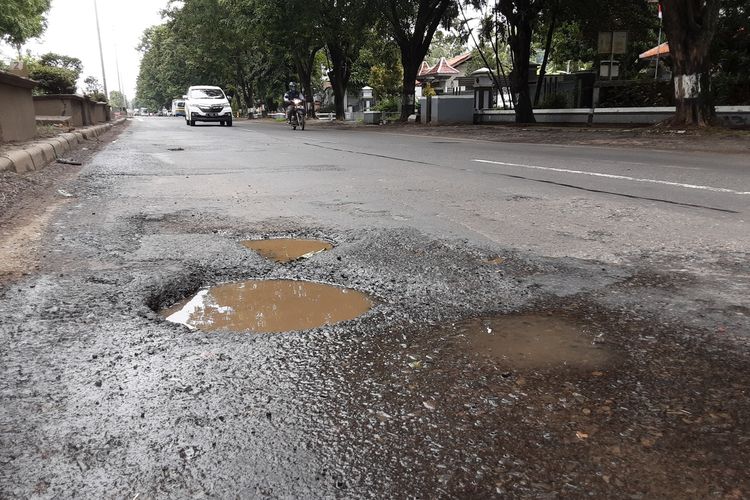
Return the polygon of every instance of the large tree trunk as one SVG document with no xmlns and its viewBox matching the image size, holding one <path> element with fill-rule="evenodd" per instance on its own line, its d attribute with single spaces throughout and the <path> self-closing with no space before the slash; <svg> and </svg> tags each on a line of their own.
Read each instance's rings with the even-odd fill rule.
<svg viewBox="0 0 750 500">
<path fill-rule="evenodd" d="M 345 111 L 344 102 L 351 69 L 348 64 L 348 60 L 344 49 L 337 45 L 329 44 L 328 47 L 330 57 L 333 68 L 328 72 L 334 94 L 336 115 L 336 120 L 345 120 Z"/>
<path fill-rule="evenodd" d="M 243 66 L 240 61 L 239 55 L 236 59 L 236 65 L 237 77 L 240 89 L 244 101 L 247 108 L 253 107 L 253 101 L 254 99 L 252 85 L 247 80 Z M 248 111 L 248 120 L 253 118 L 252 114 Z"/>
<path fill-rule="evenodd" d="M 544 55 L 535 91 L 534 100 L 534 106 L 538 106 L 542 88 L 544 84 L 544 80 L 548 63 L 552 48 L 553 37 L 555 29 L 557 13 L 557 2 L 550 6 L 552 10 L 546 39 Z"/>
<path fill-rule="evenodd" d="M 662 0 L 664 29 L 669 45 L 669 49 L 673 64 L 676 111 L 671 123 L 675 126 L 705 126 L 713 119 L 715 112 L 711 97 L 710 82 L 710 62 L 708 54 L 718 21 L 720 0 Z"/>
<path fill-rule="evenodd" d="M 303 57 L 295 57 L 295 63 L 299 78 L 302 85 L 302 90 L 306 100 L 307 116 L 309 118 L 315 118 L 315 112 L 314 99 L 312 87 L 312 76 L 314 69 L 314 61 L 319 48 L 315 48 Z"/>
<path fill-rule="evenodd" d="M 415 91 L 417 75 L 423 59 L 424 59 L 426 52 L 409 46 L 403 46 L 401 49 L 401 60 L 403 69 L 402 92 L 402 104 L 400 120 L 404 122 L 408 121 L 409 116 L 415 113 Z M 421 53 L 421 58 L 418 54 Z"/>
<path fill-rule="evenodd" d="M 516 123 L 535 123 L 535 119 L 532 105 L 528 79 L 529 69 L 529 63 L 531 48 L 532 30 L 531 23 L 527 16 L 519 16 L 517 24 L 513 27 L 514 31 L 513 35 L 509 36 L 509 43 L 511 47 L 513 55 L 513 69 L 510 74 L 511 84 L 511 90 L 516 95 L 515 112 Z"/>
</svg>

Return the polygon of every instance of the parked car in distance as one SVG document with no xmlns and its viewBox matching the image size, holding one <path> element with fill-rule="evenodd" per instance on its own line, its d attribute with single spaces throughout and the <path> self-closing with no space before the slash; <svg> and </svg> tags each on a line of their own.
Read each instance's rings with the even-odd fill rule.
<svg viewBox="0 0 750 500">
<path fill-rule="evenodd" d="M 232 111 L 228 98 L 220 87 L 214 86 L 191 86 L 188 90 L 185 102 L 185 113 L 187 125 L 194 126 L 196 122 L 200 121 L 209 122 L 218 122 L 223 126 L 232 126 Z"/>
<path fill-rule="evenodd" d="M 172 116 L 186 116 L 185 111 L 185 101 L 182 99 L 174 99 L 172 102 L 172 113 L 171 111 Z"/>
</svg>

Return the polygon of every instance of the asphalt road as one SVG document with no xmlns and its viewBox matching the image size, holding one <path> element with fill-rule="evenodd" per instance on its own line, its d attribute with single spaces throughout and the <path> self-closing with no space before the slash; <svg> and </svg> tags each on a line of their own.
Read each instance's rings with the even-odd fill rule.
<svg viewBox="0 0 750 500">
<path fill-rule="evenodd" d="M 747 252 L 750 236 L 746 222 L 750 198 L 750 160 L 741 155 L 639 151 L 593 147 L 515 144 L 316 128 L 295 134 L 282 126 L 241 122 L 231 129 L 208 125 L 192 129 L 174 120 L 148 120 L 133 129 L 140 151 L 159 161 L 159 182 L 153 185 L 146 179 L 131 185 L 142 196 L 161 197 L 163 187 L 196 200 L 222 195 L 236 201 L 220 209 L 230 215 L 243 214 L 250 207 L 256 219 L 279 217 L 305 218 L 316 224 L 332 221 L 337 227 L 356 228 L 364 224 L 391 227 L 414 227 L 439 237 L 459 237 L 482 243 L 529 249 L 544 255 L 582 257 L 615 262 L 647 249 L 705 255 L 714 250 Z M 184 151 L 168 152 L 165 147 L 183 147 Z"/>
<path fill-rule="evenodd" d="M 139 118 L 86 164 L 57 200 L 38 250 L 38 269 L 0 291 L 0 497 L 349 497 L 356 498 L 593 496 L 598 497 L 741 497 L 750 493 L 749 453 L 750 285 L 749 252 L 750 162 L 746 156 L 491 142 L 314 125 L 302 133 L 273 122 L 237 122 L 230 128 L 211 125 L 186 126 L 181 119 Z M 157 313 L 205 286 L 252 278 L 306 279 L 356 288 L 372 296 L 376 307 L 358 319 L 305 332 L 266 334 L 192 332 L 166 321 Z M 512 360 L 488 358 L 466 346 L 465 320 L 493 325 L 498 316 L 532 313 L 577 324 L 585 343 L 607 353 L 597 370 L 570 360 L 551 367 L 517 366 Z M 240 240 L 281 236 L 318 237 L 336 244 L 333 250 L 293 264 L 274 264 L 239 245 Z"/>
</svg>

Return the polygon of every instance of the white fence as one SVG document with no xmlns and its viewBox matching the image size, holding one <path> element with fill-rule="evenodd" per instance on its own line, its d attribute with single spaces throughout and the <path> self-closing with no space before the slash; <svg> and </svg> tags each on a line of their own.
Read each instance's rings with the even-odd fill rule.
<svg viewBox="0 0 750 500">
<path fill-rule="evenodd" d="M 675 107 L 639 107 L 637 108 L 608 108 L 542 109 L 534 109 L 534 115 L 537 123 L 551 123 L 560 124 L 564 123 L 579 124 L 591 123 L 598 124 L 655 124 L 668 119 L 675 113 Z M 732 127 L 743 127 L 750 126 L 750 106 L 716 106 L 717 119 L 725 125 Z M 479 124 L 494 123 L 515 123 L 515 111 L 509 110 L 486 109 L 488 110 L 474 110 L 474 122 Z"/>
</svg>

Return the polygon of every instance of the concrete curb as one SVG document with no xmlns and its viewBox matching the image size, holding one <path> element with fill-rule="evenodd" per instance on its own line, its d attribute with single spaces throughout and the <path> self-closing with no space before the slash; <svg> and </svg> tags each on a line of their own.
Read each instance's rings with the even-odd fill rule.
<svg viewBox="0 0 750 500">
<path fill-rule="evenodd" d="M 91 126 L 74 132 L 61 134 L 56 137 L 21 146 L 0 154 L 0 172 L 11 171 L 18 173 L 23 173 L 34 170 L 38 170 L 53 162 L 75 146 L 88 140 L 94 140 L 115 125 L 125 122 L 125 117 L 112 122 Z"/>
</svg>

